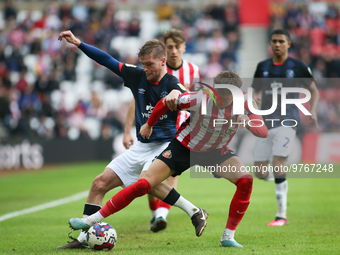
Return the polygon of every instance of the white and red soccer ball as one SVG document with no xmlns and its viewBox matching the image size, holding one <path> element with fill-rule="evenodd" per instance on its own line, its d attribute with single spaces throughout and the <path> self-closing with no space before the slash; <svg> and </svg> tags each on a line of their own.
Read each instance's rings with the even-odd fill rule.
<svg viewBox="0 0 340 255">
<path fill-rule="evenodd" d="M 115 245 L 117 241 L 117 234 L 115 229 L 109 224 L 104 222 L 99 222 L 101 223 L 97 223 L 91 227 L 88 231 L 86 236 L 87 242 L 90 247 L 91 248 L 95 250 L 112 250 Z"/>
</svg>

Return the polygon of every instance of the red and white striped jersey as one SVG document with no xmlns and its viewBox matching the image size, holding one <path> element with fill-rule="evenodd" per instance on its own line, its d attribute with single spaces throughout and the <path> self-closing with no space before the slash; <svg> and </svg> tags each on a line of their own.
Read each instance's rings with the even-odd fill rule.
<svg viewBox="0 0 340 255">
<path fill-rule="evenodd" d="M 197 89 L 195 87 L 199 86 L 200 85 L 194 82 L 201 81 L 201 74 L 199 69 L 197 65 L 191 63 L 185 60 L 181 60 L 183 61 L 181 66 L 177 69 L 173 69 L 167 65 L 167 72 L 178 78 L 179 82 L 186 87 L 187 90 L 193 89 Z M 186 111 L 181 111 L 178 115 L 176 127 L 178 129 L 183 122 L 188 118 L 190 114 Z"/>
<path fill-rule="evenodd" d="M 233 104 L 223 109 L 218 108 L 211 97 L 205 93 L 190 93 L 188 92 L 181 95 L 178 100 L 178 108 L 182 110 L 190 110 L 190 118 L 181 126 L 176 135 L 176 139 L 189 149 L 194 151 L 203 152 L 215 149 L 220 149 L 227 146 L 235 134 L 238 128 L 237 119 L 238 115 L 233 115 L 232 110 Z M 201 115 L 202 99 L 206 100 L 206 115 Z M 251 113 L 250 112 L 247 101 L 244 102 L 245 114 Z"/>
</svg>

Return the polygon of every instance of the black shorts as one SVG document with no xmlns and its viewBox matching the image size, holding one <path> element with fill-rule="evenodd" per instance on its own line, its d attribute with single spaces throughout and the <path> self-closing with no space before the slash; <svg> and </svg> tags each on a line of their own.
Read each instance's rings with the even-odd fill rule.
<svg viewBox="0 0 340 255">
<path fill-rule="evenodd" d="M 168 146 L 157 158 L 165 163 L 170 169 L 176 172 L 171 176 L 176 176 L 180 174 L 192 166 L 199 165 L 204 167 L 213 166 L 219 165 L 233 156 L 237 156 L 233 151 L 228 148 L 216 149 L 211 151 L 205 152 L 199 152 L 193 151 L 182 145 L 175 137 Z"/>
</svg>

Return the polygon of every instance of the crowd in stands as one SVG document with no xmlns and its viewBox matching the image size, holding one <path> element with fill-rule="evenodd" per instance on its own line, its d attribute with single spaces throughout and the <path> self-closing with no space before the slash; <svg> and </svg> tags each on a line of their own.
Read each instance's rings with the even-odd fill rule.
<svg viewBox="0 0 340 255">
<path fill-rule="evenodd" d="M 122 79 L 110 71 L 87 58 L 82 52 L 66 43 L 56 40 L 61 31 L 70 30 L 83 41 L 101 49 L 122 62 L 139 65 L 135 50 L 128 49 L 129 43 L 138 49 L 147 39 L 160 38 L 163 32 L 172 27 L 182 29 L 186 38 L 186 57 L 192 56 L 196 60 L 188 59 L 199 66 L 203 77 L 210 78 L 224 69 L 238 70 L 238 52 L 240 44 L 239 26 L 237 1 L 228 1 L 225 5 L 209 4 L 200 10 L 191 7 L 171 5 L 165 1 L 160 1 L 155 10 L 147 11 L 132 10 L 128 11 L 119 11 L 113 2 L 107 2 L 103 7 L 94 0 L 69 3 L 65 1 L 52 3 L 43 11 L 30 10 L 22 11 L 10 0 L 5 0 L 5 6 L 0 14 L 0 137 L 78 139 L 84 137 L 89 139 L 110 138 L 123 131 L 127 106 L 132 97 L 128 89 L 124 88 Z M 293 43 L 290 54 L 311 66 L 314 77 L 321 81 L 325 78 L 338 78 L 340 74 L 340 35 L 340 23 L 338 6 L 331 3 L 311 2 L 307 4 L 287 3 L 289 4 L 271 4 L 272 28 L 283 27 L 290 31 Z M 323 117 L 325 109 L 331 109 L 335 116 L 340 116 L 339 100 L 322 99 L 320 103 L 319 112 Z M 321 131 L 339 130 L 339 121 L 325 120 Z M 322 88 L 340 89 L 336 79 L 331 83 L 326 80 L 317 84 Z"/>
<path fill-rule="evenodd" d="M 290 33 L 292 44 L 289 54 L 293 57 L 301 60 L 311 68 L 313 75 L 317 80 L 316 84 L 320 92 L 321 97 L 318 109 L 318 114 L 320 129 L 323 132 L 339 132 L 340 128 L 340 122 L 338 116 L 340 116 L 340 104 L 338 99 L 340 94 L 340 11 L 338 2 L 311 1 L 309 2 L 299 2 L 271 3 L 271 25 L 270 29 L 280 28 L 284 28 Z M 303 118 L 306 131 L 317 131 L 313 125 L 308 125 L 307 119 Z"/>
<path fill-rule="evenodd" d="M 120 61 L 131 64 L 139 64 L 136 54 L 129 54 L 128 42 L 132 42 L 137 49 L 147 40 L 160 37 L 164 30 L 174 27 L 182 29 L 187 37 L 187 54 L 198 53 L 202 55 L 200 67 L 208 72 L 202 72 L 203 76 L 210 77 L 220 70 L 235 67 L 237 60 L 237 49 L 239 44 L 237 4 L 231 3 L 222 6 L 209 4 L 204 10 L 197 10 L 187 7 L 183 9 L 161 2 L 154 11 L 145 12 L 136 10 L 120 11 L 113 2 L 108 2 L 104 5 L 98 5 L 95 0 L 70 3 L 64 1 L 52 3 L 43 11 L 28 11 L 19 10 L 14 1 L 6 0 L 4 9 L 0 14 L 0 137 L 38 138 L 47 138 L 77 139 L 84 137 L 93 139 L 113 137 L 123 130 L 128 103 L 132 97 L 130 91 L 123 87 L 123 80 L 112 72 L 90 60 L 80 51 L 64 42 L 56 40 L 61 31 L 70 30 L 84 42 L 99 48 L 108 53 Z"/>
</svg>

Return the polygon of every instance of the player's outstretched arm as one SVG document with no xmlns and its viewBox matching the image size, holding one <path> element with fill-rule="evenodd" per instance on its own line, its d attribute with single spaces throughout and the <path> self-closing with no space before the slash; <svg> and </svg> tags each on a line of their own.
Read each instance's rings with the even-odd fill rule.
<svg viewBox="0 0 340 255">
<path fill-rule="evenodd" d="M 120 69 L 121 67 L 120 62 L 108 54 L 101 50 L 97 48 L 80 41 L 79 39 L 74 36 L 72 32 L 68 30 L 69 31 L 64 31 L 59 34 L 58 40 L 62 41 L 63 37 L 68 42 L 75 45 L 81 50 L 89 57 L 98 63 L 106 67 L 117 74 L 118 75 L 120 75 Z"/>
<path fill-rule="evenodd" d="M 315 82 L 311 82 L 313 83 L 307 88 L 310 91 L 311 95 L 311 101 L 310 113 L 311 111 L 310 122 L 316 123 L 315 124 L 318 131 L 319 129 L 317 115 L 316 111 L 320 96 L 317 88 Z"/>
<path fill-rule="evenodd" d="M 254 124 L 254 126 L 250 126 L 248 123 L 246 126 L 246 128 L 256 136 L 262 138 L 267 138 L 268 136 L 268 130 L 266 126 L 267 125 L 258 126 L 261 124 L 259 123 L 264 123 L 262 116 L 253 114 L 250 114 L 249 117 L 250 122 L 248 121 L 249 124 L 252 120 Z"/>
<path fill-rule="evenodd" d="M 81 42 L 78 38 L 74 36 L 72 32 L 69 29 L 68 31 L 64 31 L 59 34 L 58 39 L 60 41 L 62 41 L 63 38 L 66 39 L 67 42 L 73 44 L 78 47 L 81 43 Z"/>
</svg>

